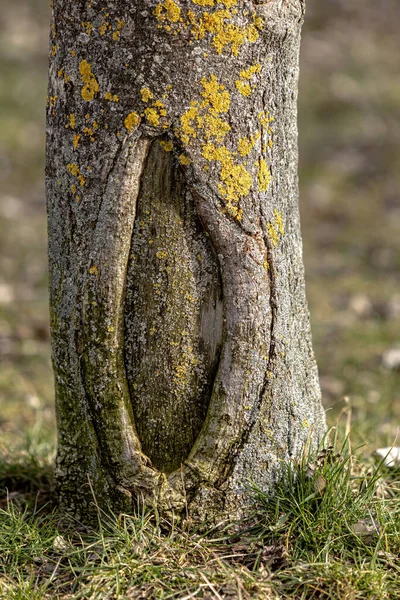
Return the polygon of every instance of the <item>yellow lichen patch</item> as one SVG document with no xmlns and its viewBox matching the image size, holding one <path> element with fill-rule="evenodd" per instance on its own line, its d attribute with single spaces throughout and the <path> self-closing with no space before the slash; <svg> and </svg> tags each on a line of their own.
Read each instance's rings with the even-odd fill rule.
<svg viewBox="0 0 400 600">
<path fill-rule="evenodd" d="M 250 191 L 252 184 L 252 178 L 249 172 L 241 164 L 237 165 L 233 164 L 233 160 L 229 162 L 222 163 L 222 167 L 220 177 L 223 183 L 218 185 L 218 187 L 221 193 L 227 200 L 236 201 L 241 197 L 247 196 Z"/>
<path fill-rule="evenodd" d="M 53 107 L 56 105 L 57 100 L 58 96 L 56 95 L 52 96 L 47 96 L 47 102 L 48 106 Z"/>
<path fill-rule="evenodd" d="M 274 227 L 273 224 L 269 223 L 267 223 L 267 228 L 268 234 L 270 238 L 272 243 L 275 247 L 277 246 L 279 242 L 279 238 L 278 233 Z"/>
<path fill-rule="evenodd" d="M 197 23 L 195 16 L 192 30 L 196 39 L 203 39 L 208 32 L 212 37 L 212 43 L 217 53 L 221 54 L 226 48 L 230 46 L 232 54 L 237 57 L 242 45 L 247 41 L 251 43 L 255 42 L 258 38 L 256 20 L 247 26 L 240 26 L 230 22 L 233 16 L 233 12 L 225 9 L 223 10 L 218 10 L 213 13 L 204 13 Z M 223 2 L 227 7 L 232 6 L 232 3 L 227 2 Z"/>
<path fill-rule="evenodd" d="M 190 137 L 196 138 L 197 134 L 196 129 L 192 126 L 199 114 L 199 109 L 195 106 L 191 106 L 181 117 L 181 123 L 180 136 L 183 142 L 187 144 L 190 140 Z"/>
<path fill-rule="evenodd" d="M 247 196 L 250 191 L 252 184 L 252 177 L 242 164 L 234 164 L 233 155 L 226 146 L 221 146 L 217 147 L 210 142 L 202 146 L 202 154 L 205 159 L 209 161 L 215 161 L 219 163 L 221 168 L 219 176 L 220 180 L 218 187 L 219 191 L 226 201 L 226 209 L 231 215 L 240 220 L 242 216 L 242 212 L 236 205 L 241 197 Z"/>
<path fill-rule="evenodd" d="M 60 79 L 63 75 L 63 67 L 62 67 L 58 70 L 57 75 Z"/>
<path fill-rule="evenodd" d="M 241 79 L 243 79 L 250 80 L 250 79 L 252 75 L 257 73 L 258 75 L 261 71 L 261 64 L 257 63 L 257 64 L 251 66 L 246 70 L 241 70 L 240 75 Z"/>
<path fill-rule="evenodd" d="M 270 270 L 269 269 L 269 265 L 268 261 L 264 261 L 263 266 L 266 271 Z"/>
<path fill-rule="evenodd" d="M 156 257 L 159 259 L 166 259 L 167 257 L 167 255 L 165 251 L 159 251 L 156 253 Z"/>
<path fill-rule="evenodd" d="M 149 124 L 155 127 L 159 125 L 160 121 L 160 116 L 156 109 L 154 108 L 146 108 L 144 112 L 146 118 Z"/>
<path fill-rule="evenodd" d="M 229 124 L 218 117 L 211 114 L 206 114 L 201 121 L 198 120 L 199 127 L 202 127 L 205 139 L 209 140 L 213 138 L 218 142 L 222 142 L 228 132 L 231 128 Z"/>
<path fill-rule="evenodd" d="M 95 136 L 94 138 L 95 132 L 99 127 L 98 123 L 95 121 L 94 120 L 91 127 L 85 126 L 83 130 L 84 135 L 90 138 L 90 139 L 93 143 L 95 140 Z"/>
<path fill-rule="evenodd" d="M 192 161 L 191 158 L 183 154 L 182 154 L 178 157 L 180 164 L 186 166 L 190 165 Z"/>
<path fill-rule="evenodd" d="M 268 111 L 262 111 L 258 114 L 258 118 L 260 122 L 263 126 L 267 126 L 272 122 L 274 121 L 274 117 L 269 115 Z"/>
<path fill-rule="evenodd" d="M 65 126 L 65 128 L 71 127 L 69 128 L 74 129 L 75 129 L 76 123 L 76 117 L 74 113 L 71 113 L 68 117 L 68 122 Z"/>
<path fill-rule="evenodd" d="M 227 22 L 232 18 L 232 13 L 227 10 L 218 10 L 213 13 L 204 12 L 199 21 L 193 11 L 188 11 L 188 21 L 190 24 L 192 33 L 196 39 L 203 39 L 209 32 L 213 37 L 213 44 L 218 53 L 222 53 L 224 46 L 229 44 L 231 36 L 227 32 L 229 26 Z"/>
<path fill-rule="evenodd" d="M 246 70 L 242 70 L 240 73 L 240 79 L 235 81 L 236 87 L 240 93 L 244 96 L 250 96 L 252 89 L 250 85 L 249 81 L 254 74 L 260 73 L 261 69 L 261 65 L 258 63 L 251 66 Z"/>
<path fill-rule="evenodd" d="M 136 112 L 132 112 L 127 115 L 127 116 L 124 121 L 124 125 L 126 129 L 130 132 L 132 132 L 135 127 L 139 124 L 140 120 L 140 119 Z"/>
<path fill-rule="evenodd" d="M 162 117 L 166 117 L 167 113 L 165 105 L 161 100 L 156 100 L 152 102 L 150 107 L 146 108 L 141 116 L 145 116 L 146 119 L 149 124 L 155 127 L 160 125 L 160 121 Z M 141 91 L 142 102 L 149 102 L 153 97 L 153 95 L 149 88 L 142 88 Z M 165 121 L 162 126 L 166 128 L 170 125 Z"/>
<path fill-rule="evenodd" d="M 91 101 L 94 99 L 94 95 L 99 92 L 99 85 L 95 77 L 92 72 L 90 63 L 88 63 L 86 59 L 85 59 L 80 62 L 79 69 L 81 78 L 85 85 L 82 87 L 81 94 L 83 100 L 87 101 Z"/>
<path fill-rule="evenodd" d="M 73 140 L 73 145 L 75 149 L 77 149 L 79 145 L 79 140 L 80 142 L 81 135 L 77 134 L 75 134 Z"/>
<path fill-rule="evenodd" d="M 92 35 L 91 34 L 93 30 L 93 25 L 88 21 L 86 22 L 82 22 L 81 25 L 82 27 L 88 35 Z"/>
<path fill-rule="evenodd" d="M 201 6 L 209 6 L 213 7 L 216 4 L 222 4 L 226 6 L 228 8 L 235 6 L 237 4 L 237 0 L 215 0 L 217 1 L 211 0 L 192 0 L 193 4 L 195 4 Z"/>
<path fill-rule="evenodd" d="M 247 37 L 247 41 L 248 39 L 249 43 L 253 43 L 256 42 L 259 36 L 256 25 L 254 24 L 250 25 L 249 25 L 246 31 Z"/>
<path fill-rule="evenodd" d="M 160 146 L 167 152 L 171 152 L 173 148 L 173 142 L 169 140 L 169 141 L 160 140 Z"/>
<path fill-rule="evenodd" d="M 98 275 L 98 267 L 95 265 L 93 265 L 93 266 L 89 268 L 89 273 L 92 275 Z"/>
<path fill-rule="evenodd" d="M 99 27 L 99 33 L 102 37 L 107 31 L 107 30 L 109 23 L 110 22 L 106 21 Z"/>
<path fill-rule="evenodd" d="M 250 85 L 248 82 L 244 82 L 241 80 L 235 80 L 235 85 L 241 95 L 246 96 L 250 96 L 252 90 Z"/>
<path fill-rule="evenodd" d="M 277 246 L 279 242 L 279 233 L 282 237 L 284 234 L 284 228 L 281 213 L 276 209 L 274 209 L 274 213 L 275 219 L 271 222 L 267 222 L 267 228 L 269 236 L 274 246 Z"/>
<path fill-rule="evenodd" d="M 76 185 L 74 184 L 72 184 L 70 189 L 71 189 L 72 194 L 75 195 L 77 190 Z"/>
<path fill-rule="evenodd" d="M 146 103 L 150 101 L 149 100 L 153 99 L 153 95 L 149 88 L 145 87 L 143 87 L 140 91 L 142 101 Z"/>
<path fill-rule="evenodd" d="M 72 57 L 75 57 L 76 55 L 76 53 L 74 49 L 70 49 L 69 52 Z"/>
<path fill-rule="evenodd" d="M 164 2 L 160 2 L 155 8 L 154 13 L 157 19 L 158 20 L 163 22 L 167 21 L 173 23 L 177 23 L 180 19 L 181 14 L 181 10 L 179 6 L 172 0 L 164 0 Z"/>
<path fill-rule="evenodd" d="M 192 101 L 190 106 L 181 117 L 181 127 L 174 132 L 185 145 L 199 138 L 201 148 L 201 153 L 207 162 L 217 162 L 219 167 L 219 178 L 218 189 L 225 202 L 225 210 L 237 219 L 242 219 L 242 211 L 237 205 L 241 198 L 247 196 L 253 184 L 252 177 L 243 164 L 234 163 L 236 154 L 230 151 L 226 145 L 219 145 L 224 139 L 231 128 L 228 122 L 222 119 L 219 115 L 228 112 L 230 107 L 230 96 L 224 85 L 220 84 L 214 74 L 201 80 L 202 89 L 200 93 L 203 99 L 201 103 L 196 100 Z M 261 134 L 257 133 L 251 140 L 242 139 L 240 147 L 244 155 L 248 154 Z M 189 164 L 191 160 L 186 161 L 182 154 L 179 158 L 181 164 Z M 208 165 L 203 165 L 204 170 L 209 170 Z"/>
<path fill-rule="evenodd" d="M 119 100 L 119 99 L 118 95 L 114 94 L 113 94 L 109 91 L 107 91 L 104 96 L 104 97 L 106 100 L 114 102 L 118 102 Z"/>
<path fill-rule="evenodd" d="M 151 105 L 156 108 L 157 108 L 160 115 L 161 116 L 166 116 L 167 114 L 164 103 L 159 100 L 157 100 Z"/>
<path fill-rule="evenodd" d="M 258 132 L 253 136 L 249 138 L 245 136 L 244 137 L 239 139 L 238 146 L 238 150 L 239 154 L 243 157 L 248 156 L 256 143 L 256 142 L 260 137 L 260 133 Z"/>
<path fill-rule="evenodd" d="M 113 33 L 112 37 L 114 41 L 119 41 L 121 33 L 121 30 L 124 25 L 124 21 L 120 20 L 118 20 L 116 29 Z"/>
<path fill-rule="evenodd" d="M 230 96 L 224 85 L 219 83 L 215 75 L 211 74 L 209 81 L 205 77 L 201 79 L 201 83 L 204 89 L 201 93 L 202 97 L 205 99 L 202 104 L 202 108 L 208 105 L 210 106 L 210 111 L 215 114 L 224 113 L 228 112 L 230 105 Z"/>
<path fill-rule="evenodd" d="M 231 51 L 234 56 L 238 56 L 241 47 L 246 40 L 246 28 L 242 28 L 232 24 L 228 24 L 225 29 L 222 27 L 216 34 L 213 39 L 213 44 L 218 54 L 222 54 L 226 46 L 231 46 Z"/>
<path fill-rule="evenodd" d="M 247 25 L 235 24 L 231 22 L 238 10 L 228 10 L 237 4 L 237 0 L 192 0 L 194 4 L 204 7 L 213 7 L 217 4 L 222 4 L 225 8 L 209 12 L 205 12 L 199 15 L 192 10 L 187 10 L 185 17 L 181 16 L 181 8 L 171 0 L 167 0 L 159 3 L 154 11 L 157 20 L 162 23 L 159 27 L 174 35 L 188 30 L 195 40 L 200 40 L 209 35 L 216 51 L 219 55 L 226 49 L 230 49 L 233 55 L 238 56 L 241 46 L 246 42 L 254 43 L 258 38 L 258 33 L 257 29 L 262 27 L 263 20 L 254 15 L 252 22 Z M 193 40 L 189 40 L 190 45 Z"/>
<path fill-rule="evenodd" d="M 66 168 L 69 173 L 74 176 L 78 176 L 80 172 L 79 166 L 75 163 L 70 163 L 68 164 L 67 164 Z"/>
<path fill-rule="evenodd" d="M 257 175 L 259 190 L 262 192 L 266 192 L 269 186 L 271 180 L 271 176 L 270 171 L 267 164 L 265 160 L 261 158 L 258 163 L 258 175 Z"/>
<path fill-rule="evenodd" d="M 276 209 L 274 209 L 275 219 L 275 224 L 277 227 L 279 232 L 283 237 L 284 233 L 284 229 L 282 217 L 280 212 Z"/>
<path fill-rule="evenodd" d="M 54 57 L 56 55 L 58 48 L 58 46 L 57 45 L 53 45 L 52 47 L 51 54 Z"/>
<path fill-rule="evenodd" d="M 85 177 L 80 173 L 80 169 L 78 165 L 75 163 L 69 163 L 66 167 L 67 171 L 72 175 L 77 178 L 81 187 L 85 185 L 86 181 Z M 75 189 L 76 191 L 76 186 L 73 186 Z M 72 191 L 72 186 L 71 189 Z"/>
<path fill-rule="evenodd" d="M 231 160 L 232 156 L 228 148 L 225 146 L 216 147 L 214 144 L 209 142 L 209 143 L 203 145 L 201 153 L 204 158 L 208 161 L 217 161 L 222 162 Z"/>
</svg>

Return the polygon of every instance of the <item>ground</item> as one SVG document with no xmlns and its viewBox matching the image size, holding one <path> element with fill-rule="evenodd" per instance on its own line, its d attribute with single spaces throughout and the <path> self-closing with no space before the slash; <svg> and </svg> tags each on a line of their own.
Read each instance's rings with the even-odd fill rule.
<svg viewBox="0 0 400 600">
<path fill-rule="evenodd" d="M 365 463 L 352 473 L 357 477 L 368 472 L 369 457 L 376 448 L 391 445 L 397 438 L 400 413 L 400 369 L 388 368 L 388 351 L 400 346 L 400 125 L 400 57 L 398 51 L 399 4 L 394 0 L 386 1 L 384 10 L 372 0 L 333 0 L 325 3 L 309 0 L 302 47 L 299 113 L 301 206 L 307 286 L 314 341 L 329 426 L 339 422 L 352 426 L 351 439 Z M 32 519 L 32 504 L 24 518 L 21 514 L 25 502 L 39 491 L 38 507 L 52 498 L 49 470 L 54 453 L 55 431 L 48 325 L 46 258 L 46 221 L 44 204 L 43 163 L 44 110 L 46 90 L 48 7 L 44 1 L 9 0 L 0 16 L 1 35 L 0 126 L 0 432 L 1 438 L 0 499 L 5 512 L 1 512 L 0 558 L 0 598 L 46 598 L 43 580 L 51 591 L 52 566 L 61 556 L 55 541 L 60 524 L 48 515 L 49 505 Z M 261 598 L 271 591 L 269 569 L 278 567 L 279 593 L 301 598 L 397 598 L 400 594 L 391 578 L 398 569 L 399 532 L 386 520 L 385 532 L 374 547 L 356 541 L 344 554 L 329 546 L 333 562 L 320 556 L 318 560 L 329 565 L 328 575 L 309 566 L 311 558 L 292 509 L 296 502 L 282 512 L 291 515 L 292 532 L 285 522 L 266 538 L 253 528 L 250 543 L 237 542 L 245 554 L 254 555 L 268 542 L 275 559 L 220 563 L 227 549 L 181 532 L 173 534 L 165 523 L 162 528 L 149 516 L 119 524 L 108 523 L 103 538 L 87 537 L 76 552 L 75 573 L 81 573 L 91 551 L 99 557 L 104 569 L 90 572 L 96 580 L 92 589 L 116 579 L 109 562 L 143 565 L 143 551 L 152 577 L 179 577 L 179 563 L 196 574 L 188 594 L 201 585 L 198 597 L 241 597 L 256 597 L 250 585 L 261 586 Z M 127 554 L 125 545 L 140 536 L 154 539 L 150 548 Z M 383 478 L 391 487 L 382 496 L 390 503 L 396 494 L 392 473 Z M 379 578 L 368 580 L 382 551 L 389 566 L 378 565 Z M 79 586 L 64 598 L 97 597 Z M 167 571 L 156 562 L 165 559 L 165 547 L 172 556 Z M 281 518 L 282 510 L 264 506 L 260 523 L 274 509 Z M 314 522 L 304 528 L 317 530 L 325 527 Z M 6 487 L 14 503 L 7 508 Z M 219 567 L 208 569 L 200 568 L 211 561 Z M 342 458 L 333 462 L 346 472 Z M 323 491 L 325 506 L 320 513 L 331 508 Z M 294 532 L 300 540 L 297 546 L 290 537 Z M 185 597 L 153 594 L 142 597 Z M 331 476 L 333 464 L 323 464 Z M 354 535 L 346 529 L 346 544 Z M 107 598 L 119 592 L 115 585 Z"/>
</svg>

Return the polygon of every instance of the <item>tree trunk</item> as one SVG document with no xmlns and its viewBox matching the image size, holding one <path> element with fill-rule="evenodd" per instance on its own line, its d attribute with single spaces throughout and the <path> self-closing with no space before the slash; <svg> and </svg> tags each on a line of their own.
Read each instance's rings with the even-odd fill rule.
<svg viewBox="0 0 400 600">
<path fill-rule="evenodd" d="M 300 32 L 304 9 L 303 0 L 270 0 L 264 3 L 235 0 L 185 0 L 98 2 L 54 0 L 51 39 L 47 134 L 47 184 L 52 335 L 58 427 L 57 478 L 62 506 L 82 519 L 89 517 L 94 494 L 100 506 L 128 510 L 137 500 L 157 504 L 160 510 L 188 510 L 197 518 L 224 513 L 239 514 L 250 501 L 249 480 L 269 493 L 284 464 L 299 457 L 307 444 L 317 444 L 325 428 L 306 304 L 298 207 L 296 107 Z"/>
</svg>

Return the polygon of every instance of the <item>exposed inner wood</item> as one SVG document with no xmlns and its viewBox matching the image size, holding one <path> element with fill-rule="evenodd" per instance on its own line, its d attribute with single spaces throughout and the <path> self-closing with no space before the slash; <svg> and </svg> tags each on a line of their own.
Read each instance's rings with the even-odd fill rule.
<svg viewBox="0 0 400 600">
<path fill-rule="evenodd" d="M 143 450 L 157 469 L 167 473 L 179 468 L 189 454 L 205 420 L 221 347 L 223 315 L 222 289 L 217 258 L 197 216 L 194 203 L 186 189 L 181 166 L 160 145 L 159 140 L 155 140 L 150 149 L 141 181 L 127 274 L 125 309 L 125 363 L 136 426 Z"/>
</svg>

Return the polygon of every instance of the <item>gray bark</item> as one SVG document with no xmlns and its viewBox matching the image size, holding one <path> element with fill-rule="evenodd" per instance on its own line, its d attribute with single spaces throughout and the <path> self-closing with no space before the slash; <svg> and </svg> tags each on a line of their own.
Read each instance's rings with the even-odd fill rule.
<svg viewBox="0 0 400 600">
<path fill-rule="evenodd" d="M 127 510 L 139 500 L 163 510 L 189 510 L 195 517 L 239 513 L 250 501 L 249 480 L 271 493 L 284 464 L 298 458 L 308 444 L 317 445 L 325 428 L 306 303 L 298 206 L 296 106 L 300 33 L 304 10 L 303 0 L 272 0 L 264 3 L 229 0 L 185 0 L 97 2 L 54 0 L 51 34 L 47 135 L 47 184 L 52 337 L 58 428 L 57 478 L 62 506 L 82 519 L 90 513 L 93 493 L 101 506 Z"/>
</svg>

